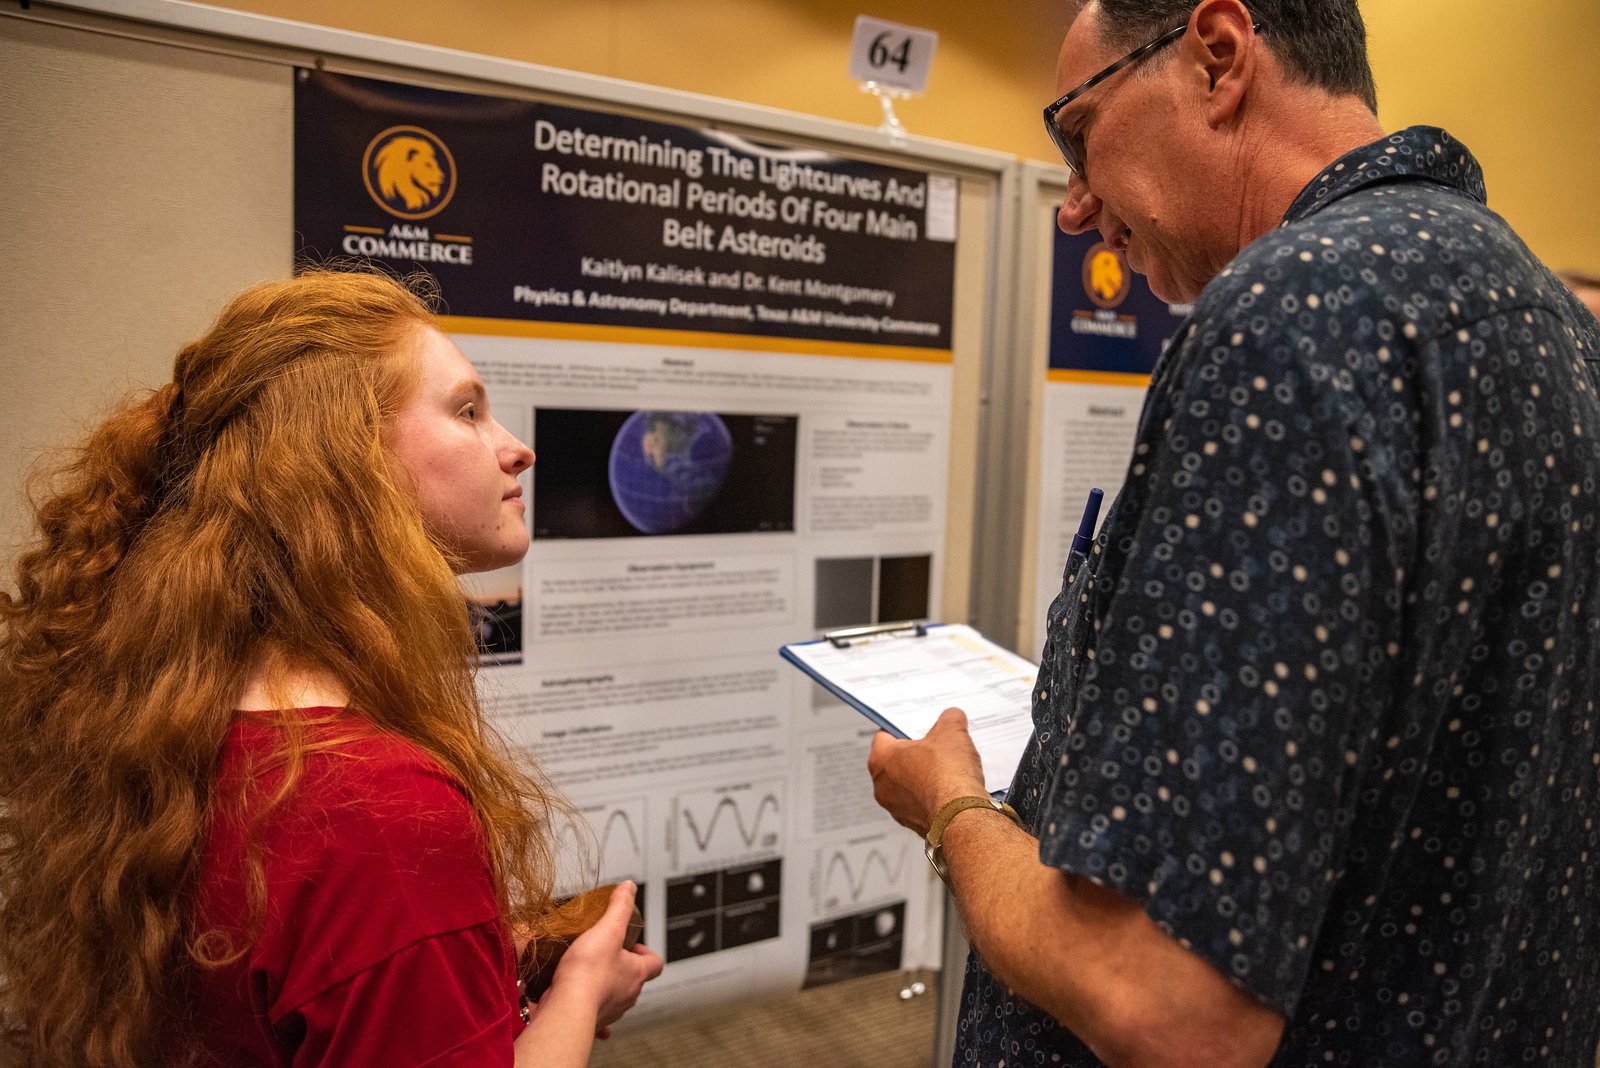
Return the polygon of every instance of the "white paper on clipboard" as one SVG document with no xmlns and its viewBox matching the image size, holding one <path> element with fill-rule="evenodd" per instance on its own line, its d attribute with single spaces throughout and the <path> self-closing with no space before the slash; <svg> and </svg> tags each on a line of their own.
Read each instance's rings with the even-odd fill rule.
<svg viewBox="0 0 1600 1068">
<path fill-rule="evenodd" d="M 1008 788 L 1032 733 L 1031 698 L 1038 667 L 963 625 L 929 625 L 922 636 L 905 630 L 856 640 L 842 648 L 827 639 L 781 647 L 782 655 L 884 729 L 900 737 L 916 739 L 923 737 L 946 707 L 960 707 L 968 716 L 968 728 L 982 761 L 986 787 L 992 794 Z"/>
</svg>

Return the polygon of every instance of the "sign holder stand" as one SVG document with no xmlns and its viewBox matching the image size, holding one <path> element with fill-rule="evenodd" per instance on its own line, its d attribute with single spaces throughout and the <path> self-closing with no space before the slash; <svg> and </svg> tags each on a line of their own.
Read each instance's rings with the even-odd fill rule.
<svg viewBox="0 0 1600 1068">
<path fill-rule="evenodd" d="M 897 99 L 910 99 L 914 95 L 909 91 L 869 80 L 860 84 L 860 91 L 876 96 L 882 106 L 884 119 L 878 130 L 886 136 L 893 147 L 903 147 L 907 142 L 908 132 L 894 111 L 893 101 Z"/>
<path fill-rule="evenodd" d="M 894 101 L 925 92 L 932 59 L 937 47 L 938 34 L 934 31 L 881 20 L 862 15 L 855 20 L 848 73 L 860 84 L 861 91 L 877 97 L 883 109 L 883 122 L 877 129 L 894 149 L 907 145 L 908 132 L 894 111 Z"/>
</svg>

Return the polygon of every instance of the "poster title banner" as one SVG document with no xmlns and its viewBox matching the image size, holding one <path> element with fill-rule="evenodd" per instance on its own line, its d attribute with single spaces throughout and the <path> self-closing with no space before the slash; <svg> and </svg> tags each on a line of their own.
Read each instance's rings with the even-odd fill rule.
<svg viewBox="0 0 1600 1068">
<path fill-rule="evenodd" d="M 299 263 L 366 260 L 403 272 L 423 268 L 438 279 L 449 315 L 497 320 L 674 330 L 949 350 L 953 306 L 957 184 L 954 177 L 841 158 L 819 151 L 757 144 L 726 133 L 536 102 L 447 91 L 301 69 L 295 75 L 295 223 Z"/>
</svg>

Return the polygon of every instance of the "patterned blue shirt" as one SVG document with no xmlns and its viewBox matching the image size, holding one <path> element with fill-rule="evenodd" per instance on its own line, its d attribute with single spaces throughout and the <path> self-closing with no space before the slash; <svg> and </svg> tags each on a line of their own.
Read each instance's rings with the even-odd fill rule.
<svg viewBox="0 0 1600 1068">
<path fill-rule="evenodd" d="M 1600 686 L 1600 401 L 1600 326 L 1486 205 L 1480 167 L 1463 146 L 1439 129 L 1415 127 L 1345 155 L 1305 187 L 1278 228 L 1252 243 L 1206 288 L 1153 377 L 1125 486 L 1090 557 L 1053 602 L 1034 702 L 1035 738 L 1013 784 L 1012 801 L 1039 839 L 1042 862 L 1107 885 L 1141 904 L 1166 931 L 1289 1021 L 1273 1065 L 1592 1064 L 1600 1031 L 1600 885 L 1600 742 L 1594 705 Z M 958 1032 L 957 1066 L 1098 1065 L 1068 1030 L 1012 993 L 974 957 L 969 963 Z"/>
</svg>

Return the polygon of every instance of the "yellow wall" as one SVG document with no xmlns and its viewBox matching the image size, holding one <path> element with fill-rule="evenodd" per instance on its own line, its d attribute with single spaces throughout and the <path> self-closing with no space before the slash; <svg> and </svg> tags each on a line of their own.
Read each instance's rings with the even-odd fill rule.
<svg viewBox="0 0 1600 1068">
<path fill-rule="evenodd" d="M 912 132 L 1049 161 L 1054 151 L 1043 134 L 1038 110 L 1052 97 L 1054 57 L 1068 17 L 1066 0 L 808 0 L 450 0 L 234 0 L 233 8 L 484 53 L 876 125 L 880 112 L 845 76 L 850 29 L 858 12 L 927 27 L 942 34 L 927 97 L 900 104 L 899 114 Z M 1443 126 L 1467 143 L 1485 166 L 1491 203 L 1550 265 L 1600 271 L 1600 12 L 1595 0 L 1363 0 L 1384 125 L 1392 129 L 1419 122 Z"/>
<path fill-rule="evenodd" d="M 1053 149 L 1043 131 L 1040 110 L 1051 98 L 1055 57 L 1069 17 L 1062 0 L 575 0 L 244 0 L 212 0 L 237 9 L 615 77 L 877 126 L 881 108 L 846 76 L 852 21 L 861 13 L 938 30 L 941 36 L 926 97 L 897 103 L 897 112 L 911 132 L 1047 160 Z"/>
<path fill-rule="evenodd" d="M 1548 265 L 1600 272 L 1600 2 L 1588 0 L 1363 0 L 1383 124 L 1391 129 L 1419 123 L 1443 126 L 1469 146 L 1485 168 L 1490 206 L 1504 216 Z"/>
</svg>

